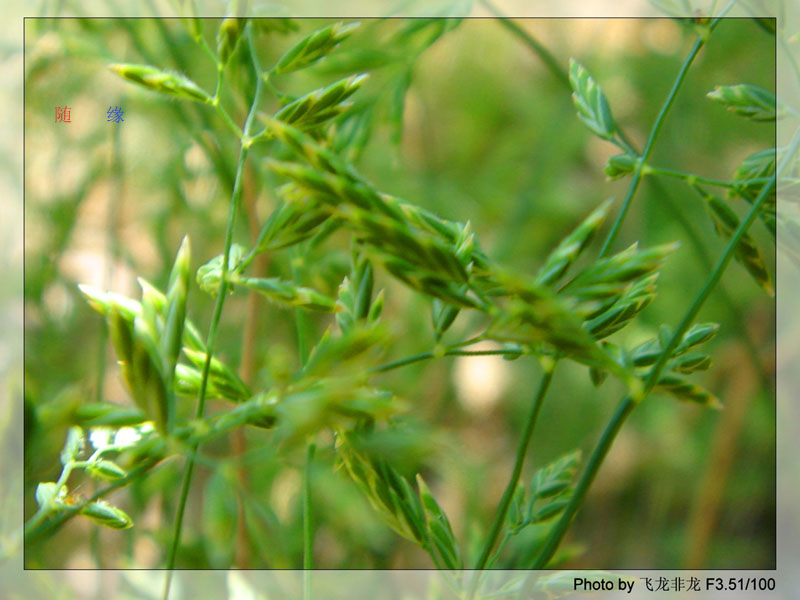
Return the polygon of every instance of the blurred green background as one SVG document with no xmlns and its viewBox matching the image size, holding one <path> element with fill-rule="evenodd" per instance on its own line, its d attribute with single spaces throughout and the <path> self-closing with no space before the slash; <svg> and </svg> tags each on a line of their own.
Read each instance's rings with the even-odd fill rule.
<svg viewBox="0 0 800 600">
<path fill-rule="evenodd" d="M 112 61 L 150 64 L 184 73 L 212 91 L 216 72 L 179 19 L 27 19 L 26 26 L 25 179 L 25 487 L 26 517 L 34 514 L 34 487 L 59 475 L 58 453 L 77 406 L 97 399 L 129 404 L 100 319 L 82 300 L 75 285 L 86 282 L 138 298 L 137 274 L 163 287 L 180 238 L 191 235 L 195 268 L 221 252 L 238 145 L 217 115 L 205 107 L 169 99 L 127 84 L 105 69 Z M 431 45 L 440 23 L 400 20 L 368 21 L 333 55 L 305 72 L 276 82 L 289 93 L 303 93 L 355 72 L 371 72 L 370 82 L 354 97 L 356 111 L 374 124 L 355 165 L 377 187 L 455 220 L 470 221 L 488 255 L 520 271 L 534 273 L 549 250 L 604 198 L 623 198 L 629 181 L 606 182 L 602 167 L 616 148 L 591 136 L 576 116 L 567 89 L 519 39 L 491 18 L 452 22 Z M 635 412 L 619 436 L 565 542 L 565 566 L 577 568 L 775 568 L 774 304 L 734 262 L 697 320 L 721 322 L 711 371 L 697 378 L 727 406 L 718 414 L 654 394 Z M 448 515 L 468 557 L 481 545 L 511 469 L 521 425 L 541 373 L 534 361 L 471 357 L 419 363 L 379 378 L 407 404 L 405 435 L 380 440 L 380 450 L 401 461 L 408 472 L 422 470 Z M 243 435 L 204 446 L 189 504 L 179 568 L 298 568 L 302 562 L 302 518 L 299 492 L 302 451 L 277 447 L 267 431 L 247 430 Z M 649 161 L 658 166 L 726 180 L 749 154 L 774 146 L 774 127 L 737 118 L 704 97 L 717 84 L 751 83 L 774 90 L 774 38 L 749 19 L 727 19 L 720 25 L 690 71 Z M 550 50 L 563 69 L 573 55 L 601 82 L 621 129 L 640 148 L 695 36 L 691 22 L 666 19 L 538 19 L 517 22 Z M 678 180 L 642 185 L 617 246 L 682 241 L 664 268 L 656 301 L 616 338 L 631 345 L 655 334 L 660 323 L 677 323 L 723 247 L 698 196 Z M 162 567 L 184 463 L 173 458 L 112 499 L 132 516 L 137 526 L 125 532 L 103 531 L 77 518 L 50 540 L 26 546 L 26 566 L 34 568 Z M 331 441 L 322 437 L 314 472 L 317 568 L 427 568 L 429 558 L 384 526 L 348 478 L 333 469 Z M 564 362 L 559 366 L 535 433 L 525 474 L 576 447 L 589 453 L 623 389 L 612 380 L 595 390 L 584 367 Z M 291 315 L 261 302 L 254 322 L 247 295 L 236 294 L 227 303 L 218 342 L 219 352 L 260 390 L 278 365 L 298 366 Z M 375 286 L 387 288 L 385 317 L 396 336 L 386 361 L 432 348 L 429 304 L 379 271 Z M 253 153 L 245 177 L 245 205 L 235 239 L 246 246 L 275 203 L 262 149 Z M 331 295 L 348 270 L 347 237 L 335 237 L 303 260 L 303 278 Z M 256 23 L 262 61 L 268 65 L 294 41 L 326 22 L 298 19 L 291 27 L 273 21 Z M 227 76 L 225 107 L 241 124 L 254 83 L 239 52 Z M 205 332 L 211 313 L 211 299 L 194 286 L 189 299 L 189 315 Z M 268 274 L 289 276 L 292 252 L 271 254 L 260 267 Z M 477 332 L 478 322 L 461 315 L 447 338 L 455 342 Z M 758 222 L 751 232 L 774 268 L 772 239 Z M 70 106 L 72 123 L 55 123 L 55 106 Z M 245 447 L 246 478 L 228 457 Z M 107 109 L 123 108 L 124 123 L 107 122 Z M 204 20 L 205 37 L 213 41 L 219 20 Z M 313 322 L 321 335 L 330 322 L 319 317 Z M 279 107 L 266 101 L 260 109 L 268 115 Z M 79 493 L 90 494 L 94 484 L 87 479 Z"/>
</svg>

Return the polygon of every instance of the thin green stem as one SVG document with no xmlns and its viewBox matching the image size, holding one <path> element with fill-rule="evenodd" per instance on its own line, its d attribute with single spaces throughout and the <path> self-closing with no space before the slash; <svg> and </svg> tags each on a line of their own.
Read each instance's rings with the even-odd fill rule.
<svg viewBox="0 0 800 600">
<path fill-rule="evenodd" d="M 772 177 L 770 182 L 764 187 L 731 237 L 713 271 L 686 312 L 671 339 L 649 372 L 641 398 L 636 401 L 629 396 L 623 398 L 600 438 L 566 508 L 548 536 L 539 554 L 531 566 L 532 569 L 542 569 L 552 557 L 573 517 L 584 501 L 586 494 L 619 430 L 637 403 L 641 401 L 655 386 L 667 362 L 704 303 L 720 279 L 732 257 L 739 242 L 756 218 L 762 206 L 775 185 L 776 177 Z M 781 174 L 790 159 L 794 154 L 800 141 L 800 131 L 777 172 Z"/>
<path fill-rule="evenodd" d="M 201 46 L 206 54 L 215 65 L 218 65 L 219 63 L 218 57 L 209 45 L 204 35 L 200 34 L 199 38 L 194 38 Z"/>
<path fill-rule="evenodd" d="M 481 2 L 489 11 L 498 18 L 499 23 L 520 38 L 542 61 L 560 83 L 571 89 L 568 75 L 561 67 L 554 56 L 549 52 L 550 51 L 516 23 L 504 15 L 488 0 L 481 0 Z"/>
<path fill-rule="evenodd" d="M 503 550 L 507 544 L 511 539 L 513 535 L 512 530 L 507 530 L 503 537 L 498 544 L 494 555 L 484 568 L 491 569 L 494 565 L 500 556 Z"/>
<path fill-rule="evenodd" d="M 214 351 L 218 327 L 220 321 L 228 287 L 227 274 L 229 266 L 228 260 L 232 243 L 234 225 L 241 193 L 244 165 L 248 150 L 243 146 L 240 153 L 229 212 L 222 266 L 221 282 L 206 343 L 206 359 L 204 363 L 195 416 L 199 420 L 204 413 L 211 360 Z M 180 539 L 184 512 L 194 468 L 194 456 L 200 444 L 194 444 L 189 451 L 183 478 L 171 545 L 168 556 L 167 567 L 168 571 L 163 598 L 168 598 L 171 577 L 170 573 L 174 566 Z"/>
<path fill-rule="evenodd" d="M 406 366 L 413 363 L 443 356 L 481 356 L 492 355 L 515 356 L 520 356 L 525 353 L 520 350 L 509 349 L 489 350 L 476 350 L 472 351 L 459 349 L 454 347 L 450 347 L 442 351 L 433 350 L 424 352 L 374 367 L 368 372 L 371 374 L 382 373 Z"/>
<path fill-rule="evenodd" d="M 616 137 L 611 140 L 610 141 L 616 145 L 621 149 L 627 153 L 636 155 L 638 156 L 639 154 L 632 142 L 628 138 L 626 134 L 622 130 L 618 130 Z"/>
<path fill-rule="evenodd" d="M 308 443 L 306 461 L 303 472 L 303 567 L 304 571 L 303 578 L 303 600 L 311 600 L 312 590 L 313 546 L 313 531 L 311 519 L 312 509 L 311 484 L 311 466 L 316 446 L 312 441 Z M 308 340 L 309 325 L 307 317 L 301 309 L 297 308 L 295 312 L 295 321 L 299 355 L 302 369 L 306 366 L 309 357 Z M 300 284 L 302 275 L 301 262 L 303 258 L 298 246 L 294 246 L 291 264 L 291 270 L 294 280 Z"/>
<path fill-rule="evenodd" d="M 313 531 L 311 519 L 312 506 L 310 470 L 316 448 L 314 443 L 310 442 L 307 447 L 307 454 L 303 474 L 303 567 L 304 571 L 303 582 L 303 600 L 311 600 L 313 559 Z M 304 369 L 309 357 L 308 340 L 309 325 L 307 317 L 301 309 L 297 308 L 295 312 L 295 322 L 301 366 Z M 296 282 L 300 283 L 301 275 L 301 266 L 302 256 L 297 245 L 295 246 L 291 266 L 292 275 Z"/>
<path fill-rule="evenodd" d="M 568 504 L 561 516 L 551 531 L 533 564 L 530 568 L 534 570 L 543 569 L 554 553 L 560 543 L 562 538 L 574 515 L 583 503 L 587 492 L 608 452 L 619 430 L 635 406 L 635 402 L 627 395 L 618 405 L 612 417 L 606 426 L 575 488 Z"/>
<path fill-rule="evenodd" d="M 676 79 L 665 101 L 658 114 L 647 140 L 639 162 L 634 172 L 630 186 L 621 208 L 607 236 L 599 254 L 601 258 L 607 254 L 618 235 L 622 224 L 627 214 L 635 194 L 642 179 L 644 166 L 652 151 L 657 137 L 663 126 L 665 118 L 674 101 L 691 65 L 706 41 L 707 36 L 702 36 L 696 40 L 688 56 L 684 61 Z M 720 18 L 717 18 L 709 25 L 708 34 L 714 29 Z"/>
<path fill-rule="evenodd" d="M 106 224 L 106 239 L 109 249 L 109 259 L 107 263 L 103 281 L 105 289 L 110 289 L 116 263 L 121 255 L 118 231 L 120 205 L 123 191 L 122 176 L 122 165 L 120 141 L 120 127 L 113 125 L 110 131 L 111 141 L 111 157 L 109 171 L 114 183 L 110 190 L 108 202 L 109 209 Z M 104 319 L 101 323 L 100 333 L 98 341 L 97 370 L 95 397 L 95 402 L 103 402 L 103 386 L 105 377 L 106 345 L 108 338 L 108 326 Z"/>
<path fill-rule="evenodd" d="M 231 199 L 223 255 L 221 273 L 221 281 L 206 344 L 206 357 L 203 367 L 195 419 L 202 419 L 204 412 L 211 362 L 213 356 L 217 332 L 227 294 L 228 285 L 229 257 L 233 241 L 233 232 L 242 193 L 243 175 L 249 147 L 243 139 L 249 131 L 262 93 L 261 79 L 257 75 L 255 91 L 242 134 L 242 140 Z M 187 458 L 171 544 L 167 561 L 167 572 L 162 598 L 168 600 L 171 582 L 181 535 L 183 519 L 195 463 L 195 456 L 200 445 L 197 441 L 190 449 Z M 252 52 L 254 52 L 252 40 L 252 30 L 247 30 Z"/>
<path fill-rule="evenodd" d="M 303 557 L 304 579 L 304 600 L 311 600 L 311 571 L 313 568 L 313 535 L 312 512 L 311 483 L 311 470 L 316 447 L 313 442 L 308 445 L 303 477 Z"/>
<path fill-rule="evenodd" d="M 313 569 L 313 529 L 311 520 L 312 516 L 311 511 L 312 507 L 311 488 L 311 469 L 316 449 L 316 445 L 313 442 L 308 444 L 303 480 L 303 496 L 304 546 L 304 555 L 303 568 L 307 570 Z"/>
<path fill-rule="evenodd" d="M 770 179 L 769 177 L 758 178 L 741 181 L 731 181 L 715 179 L 692 174 L 685 173 L 669 169 L 665 169 L 647 165 L 643 167 L 643 175 L 657 175 L 666 176 L 682 180 L 690 185 L 697 184 L 702 184 L 733 189 L 745 187 L 758 184 L 768 183 Z"/>
<path fill-rule="evenodd" d="M 217 107 L 219 103 L 219 99 L 223 84 L 224 72 L 224 65 L 218 62 L 216 63 L 217 69 L 217 76 L 215 90 L 213 100 L 213 104 Z"/>
<path fill-rule="evenodd" d="M 264 71 L 261 77 L 267 89 L 281 104 L 291 99 L 290 96 L 282 92 L 275 87 L 271 80 L 273 71 L 269 70 L 270 71 Z"/>
<path fill-rule="evenodd" d="M 232 119 L 225 109 L 224 109 L 219 101 L 219 97 L 212 100 L 212 104 L 215 108 L 223 120 L 236 135 L 241 141 L 243 139 L 245 134 L 243 132 L 236 124 Z"/>
<path fill-rule="evenodd" d="M 476 572 L 471 582 L 468 595 L 470 599 L 474 596 L 480 576 L 480 571 L 484 569 L 494 548 L 505 521 L 506 516 L 513 496 L 518 484 L 522 471 L 528 448 L 543 401 L 553 377 L 553 366 L 546 369 L 530 408 L 519 443 L 511 476 L 499 503 L 491 529 L 480 556 L 475 566 Z"/>
</svg>

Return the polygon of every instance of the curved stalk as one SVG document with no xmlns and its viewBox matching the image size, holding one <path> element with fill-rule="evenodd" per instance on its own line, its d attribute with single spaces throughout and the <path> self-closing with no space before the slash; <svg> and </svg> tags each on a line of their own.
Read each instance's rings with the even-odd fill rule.
<svg viewBox="0 0 800 600">
<path fill-rule="evenodd" d="M 245 141 L 250 130 L 262 92 L 261 79 L 256 68 L 256 88 L 245 123 L 230 205 L 223 255 L 220 286 L 206 343 L 206 358 L 203 367 L 195 419 L 201 419 L 204 413 L 207 388 L 217 332 L 228 289 L 229 256 L 233 241 L 233 231 L 241 198 L 244 167 L 250 145 Z M 194 469 L 196 453 L 199 447 L 199 441 L 190 448 L 184 473 L 172 540 L 166 566 L 167 572 L 162 598 L 168 599 L 172 577 L 180 541 L 183 518 Z M 248 30 L 251 54 L 255 57 L 255 50 L 252 38 L 252 30 Z"/>
</svg>

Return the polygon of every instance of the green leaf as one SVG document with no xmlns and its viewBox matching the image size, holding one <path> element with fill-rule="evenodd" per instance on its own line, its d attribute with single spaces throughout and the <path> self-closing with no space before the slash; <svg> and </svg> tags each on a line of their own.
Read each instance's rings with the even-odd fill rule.
<svg viewBox="0 0 800 600">
<path fill-rule="evenodd" d="M 192 38 L 199 42 L 202 38 L 203 34 L 203 20 L 198 18 L 197 19 L 198 9 L 196 0 L 182 0 L 181 20 Z"/>
<path fill-rule="evenodd" d="M 354 252 L 350 277 L 345 277 L 339 287 L 338 298 L 336 303 L 338 311 L 336 315 L 337 322 L 343 333 L 349 331 L 359 321 L 363 322 L 367 321 L 371 311 L 373 282 L 373 271 L 370 261 L 358 252 Z"/>
<path fill-rule="evenodd" d="M 323 312 L 335 312 L 335 301 L 313 289 L 299 286 L 292 281 L 283 280 L 277 277 L 271 278 L 257 278 L 238 276 L 232 276 L 230 282 L 258 292 L 278 306 L 286 308 L 294 307 Z"/>
<path fill-rule="evenodd" d="M 369 353 L 373 353 L 381 348 L 387 341 L 387 334 L 383 327 L 371 327 L 363 323 L 355 323 L 353 327 L 344 332 L 339 336 L 333 336 L 329 328 L 311 351 L 304 369 L 305 374 L 324 374 L 335 365 L 339 373 L 345 372 L 352 369 L 366 367 L 361 364 Z"/>
<path fill-rule="evenodd" d="M 385 215 L 368 212 L 364 210 L 353 210 L 346 215 L 349 224 L 356 232 L 361 241 L 370 245 L 377 252 L 388 257 L 408 262 L 418 267 L 420 274 L 428 273 L 433 276 L 455 284 L 465 283 L 468 279 L 469 275 L 456 254 L 455 249 L 431 235 L 413 228 L 407 224 Z"/>
<path fill-rule="evenodd" d="M 242 389 L 240 385 L 235 383 L 227 377 L 221 377 L 218 373 L 210 372 L 206 394 L 210 398 L 219 398 L 235 402 L 242 402 L 250 398 L 250 392 Z M 181 395 L 195 398 L 199 396 L 202 378 L 202 363 L 197 369 L 184 364 L 180 363 L 176 366 L 174 383 L 176 392 Z M 195 357 L 205 357 L 205 353 L 197 353 Z M 216 359 L 212 359 L 212 369 L 213 371 Z"/>
<path fill-rule="evenodd" d="M 159 350 L 158 333 L 149 327 L 141 316 L 134 319 L 133 335 L 134 341 L 133 345 L 132 372 L 131 390 L 136 403 L 150 418 L 154 420 L 161 430 L 165 431 L 169 415 L 167 381 L 163 378 L 166 369 L 162 355 Z"/>
<path fill-rule="evenodd" d="M 340 22 L 325 27 L 312 33 L 285 52 L 277 61 L 273 69 L 274 74 L 284 74 L 304 68 L 323 58 L 333 51 L 360 24 L 356 22 L 345 24 Z"/>
<path fill-rule="evenodd" d="M 650 304 L 655 297 L 656 287 L 655 283 L 659 273 L 654 273 L 641 278 L 633 283 L 608 310 L 585 322 L 584 327 L 597 339 L 607 337 L 625 326 L 640 312 Z"/>
<path fill-rule="evenodd" d="M 735 249 L 734 257 L 748 272 L 760 287 L 770 295 L 774 297 L 774 290 L 769 273 L 759 250 L 751 236 L 745 232 L 740 239 Z M 704 198 L 709 209 L 717 233 L 725 240 L 729 240 L 738 227 L 740 222 L 735 212 L 722 200 L 710 194 L 705 194 Z"/>
<path fill-rule="evenodd" d="M 639 279 L 659 269 L 667 257 L 678 248 L 679 243 L 672 243 L 639 250 L 636 244 L 616 254 L 596 261 L 584 269 L 570 282 L 564 287 L 561 293 L 572 297 L 579 302 L 588 302 L 590 307 L 598 301 L 610 299 L 618 300 L 628 287 L 628 283 Z M 601 302 L 599 309 L 587 317 L 592 318 L 610 307 Z"/>
<path fill-rule="evenodd" d="M 777 116 L 775 95 L 767 90 L 754 85 L 746 84 L 725 86 L 718 86 L 712 91 L 708 93 L 707 97 L 725 106 L 728 111 L 755 121 L 775 121 Z"/>
<path fill-rule="evenodd" d="M 105 292 L 88 285 L 79 284 L 78 288 L 84 296 L 91 307 L 102 315 L 107 316 L 112 308 L 120 313 L 120 316 L 129 321 L 132 322 L 135 316 L 141 315 L 142 308 L 140 303 L 115 293 L 111 292 Z"/>
<path fill-rule="evenodd" d="M 723 406 L 719 400 L 712 394 L 700 386 L 686 381 L 683 379 L 674 375 L 669 374 L 662 375 L 655 387 L 655 389 L 669 394 L 680 400 L 694 403 L 717 410 L 721 410 Z"/>
<path fill-rule="evenodd" d="M 187 235 L 182 241 L 170 274 L 167 289 L 165 322 L 160 343 L 164 371 L 163 378 L 169 385 L 168 390 L 171 390 L 176 364 L 183 345 L 184 329 L 186 314 L 186 306 L 191 268 L 191 253 L 189 239 Z M 175 416 L 175 410 L 174 401 L 170 392 L 168 395 L 172 404 L 167 407 L 168 430 L 173 427 Z"/>
<path fill-rule="evenodd" d="M 274 118 L 302 129 L 309 129 L 317 126 L 338 116 L 349 106 L 344 102 L 361 87 L 369 76 L 365 74 L 358 74 L 338 81 L 326 87 L 312 91 L 286 105 L 275 114 Z"/>
<path fill-rule="evenodd" d="M 589 244 L 603 223 L 612 200 L 608 200 L 602 204 L 587 217 L 567 236 L 557 246 L 548 256 L 536 276 L 536 283 L 544 285 L 551 285 L 555 283 L 561 278 Z"/>
<path fill-rule="evenodd" d="M 584 67 L 572 57 L 569 64 L 569 78 L 573 93 L 572 97 L 579 117 L 590 130 L 603 139 L 612 140 L 617 132 L 617 127 L 612 116 L 608 102 L 600 87 Z"/>
<path fill-rule="evenodd" d="M 684 335 L 681 342 L 673 355 L 677 355 L 706 342 L 713 338 L 719 330 L 719 325 L 715 323 L 700 323 L 692 326 Z"/>
<path fill-rule="evenodd" d="M 548 287 L 538 285 L 504 273 L 500 278 L 510 299 L 504 309 L 497 314 L 487 328 L 487 337 L 501 342 L 514 342 L 535 347 L 543 343 L 551 345 L 555 350 L 589 366 L 604 367 L 623 377 L 628 377 L 626 371 L 601 349 L 591 335 L 583 328 L 578 314 L 571 303 L 553 294 Z"/>
<path fill-rule="evenodd" d="M 375 115 L 374 107 L 370 104 L 355 105 L 342 118 L 337 120 L 334 131 L 332 144 L 335 151 L 347 160 L 354 162 L 359 159 L 371 136 Z"/>
<path fill-rule="evenodd" d="M 463 568 L 463 562 L 452 531 L 448 518 L 436 501 L 421 475 L 417 474 L 416 478 L 419 490 L 419 494 L 429 532 L 441 557 L 448 568 L 454 570 Z"/>
<path fill-rule="evenodd" d="M 102 500 L 98 500 L 85 506 L 81 509 L 80 513 L 101 525 L 116 529 L 126 529 L 132 527 L 133 523 L 130 517 L 122 510 Z"/>
<path fill-rule="evenodd" d="M 535 524 L 543 522 L 553 518 L 563 512 L 569 502 L 569 499 L 560 499 L 548 503 L 535 510 L 530 517 L 530 523 Z"/>
<path fill-rule="evenodd" d="M 220 391 L 227 392 L 226 398 L 233 399 L 237 401 L 245 400 L 251 396 L 251 391 L 234 370 L 229 367 L 216 357 L 212 357 L 209 373 L 210 380 L 216 389 Z M 207 356 L 207 352 L 192 350 L 188 348 L 184 348 L 184 353 L 198 370 L 203 370 Z"/>
<path fill-rule="evenodd" d="M 360 177 L 352 166 L 327 148 L 320 145 L 311 137 L 297 128 L 273 117 L 261 117 L 271 135 L 285 143 L 296 155 L 303 158 L 315 169 L 324 173 L 336 175 L 352 182 L 363 182 L 363 178 Z M 337 185 L 326 181 L 324 176 L 317 175 L 317 184 L 332 188 L 335 193 Z M 285 163 L 274 163 L 274 161 L 267 161 L 268 166 L 274 170 L 273 164 L 277 166 L 283 165 L 287 168 L 292 169 Z M 307 177 L 313 177 L 314 173 L 298 171 L 294 177 L 299 178 L 303 173 Z M 342 187 L 344 183 L 338 183 L 338 187 Z"/>
<path fill-rule="evenodd" d="M 384 522 L 403 537 L 417 544 L 424 544 L 424 517 L 415 495 L 401 484 L 402 477 L 384 462 L 375 464 L 357 451 L 344 432 L 340 432 L 337 441 L 337 454 L 347 471 L 365 495 L 367 499 Z"/>
<path fill-rule="evenodd" d="M 660 328 L 658 338 L 652 338 L 636 346 L 629 354 L 631 362 L 635 367 L 645 367 L 655 364 L 672 337 L 672 330 L 669 326 L 664 325 Z M 673 352 L 671 358 L 679 357 L 695 347 L 707 342 L 715 336 L 719 328 L 717 323 L 700 323 L 692 326 L 683 336 L 681 341 Z M 686 359 L 688 366 L 700 356 L 705 356 L 698 353 L 691 353 L 693 358 Z M 704 361 L 699 361 L 696 366 L 702 366 Z M 672 364 L 683 364 L 677 361 Z"/>
<path fill-rule="evenodd" d="M 608 180 L 612 181 L 634 173 L 641 157 L 628 153 L 611 156 L 604 170 Z"/>
<path fill-rule="evenodd" d="M 559 493 L 565 489 L 576 473 L 582 457 L 582 453 L 578 448 L 564 455 L 537 471 L 532 479 L 530 489 L 531 496 L 537 498 L 549 498 Z"/>
<path fill-rule="evenodd" d="M 127 472 L 117 464 L 109 460 L 104 459 L 100 459 L 88 465 L 86 468 L 87 473 L 95 479 L 112 481 L 121 479 L 127 476 Z"/>
<path fill-rule="evenodd" d="M 608 372 L 602 369 L 595 367 L 590 367 L 589 372 L 590 377 L 592 384 L 596 387 L 598 387 L 604 382 L 608 375 Z"/>
<path fill-rule="evenodd" d="M 537 470 L 532 478 L 526 495 L 524 488 L 519 487 L 515 494 L 512 508 L 507 517 L 510 535 L 517 535 L 528 526 L 538 524 L 550 520 L 562 512 L 566 506 L 572 493 L 573 483 L 581 458 L 581 450 L 575 450 L 560 457 L 551 463 Z"/>
<path fill-rule="evenodd" d="M 451 305 L 446 304 L 438 298 L 434 298 L 432 302 L 432 321 L 437 342 L 441 337 L 450 327 L 459 313 L 459 309 Z M 466 289 L 461 288 L 464 293 Z"/>
<path fill-rule="evenodd" d="M 354 281 L 357 285 L 354 303 L 353 316 L 357 319 L 366 319 L 369 314 L 372 297 L 373 281 L 373 271 L 370 262 L 364 258 L 356 261 L 354 272 Z"/>
<path fill-rule="evenodd" d="M 260 231 L 256 246 L 257 252 L 273 251 L 297 244 L 315 235 L 321 225 L 327 222 L 331 216 L 331 210 L 321 202 L 294 184 L 287 184 L 276 190 L 280 200 Z"/>
<path fill-rule="evenodd" d="M 383 289 L 376 296 L 371 305 L 367 318 L 367 322 L 371 325 L 377 324 L 381 317 L 385 301 L 385 294 Z"/>
<path fill-rule="evenodd" d="M 701 353 L 694 352 L 679 356 L 668 364 L 669 369 L 677 373 L 689 374 L 697 371 L 708 370 L 712 364 L 712 360 L 709 355 Z"/>
</svg>

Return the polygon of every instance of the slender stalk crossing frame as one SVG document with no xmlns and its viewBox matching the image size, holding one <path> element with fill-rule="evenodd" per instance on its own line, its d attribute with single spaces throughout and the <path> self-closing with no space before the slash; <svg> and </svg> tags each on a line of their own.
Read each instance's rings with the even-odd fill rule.
<svg viewBox="0 0 800 600">
<path fill-rule="evenodd" d="M 480 571 L 484 569 L 495 546 L 505 521 L 506 516 L 521 475 L 527 452 L 544 398 L 549 388 L 555 367 L 555 362 L 550 362 L 546 367 L 528 414 L 515 457 L 514 467 L 511 476 L 502 496 L 489 534 L 475 568 L 476 572 L 471 581 L 468 596 L 469 600 L 473 598 L 480 578 Z"/>
<path fill-rule="evenodd" d="M 246 34 L 256 76 L 256 86 L 253 98 L 245 121 L 231 199 L 225 238 L 221 272 L 221 282 L 206 343 L 206 357 L 203 368 L 195 418 L 200 419 L 204 414 L 207 389 L 218 326 L 220 322 L 228 288 L 229 256 L 233 241 L 233 231 L 241 198 L 244 168 L 250 144 L 248 137 L 262 93 L 262 80 L 258 66 L 252 34 L 252 30 L 248 28 Z M 187 457 L 187 461 L 184 473 L 172 539 L 166 566 L 167 572 L 162 596 L 164 600 L 168 598 L 180 540 L 184 513 L 193 474 L 196 453 L 199 447 L 199 442 L 192 445 Z"/>
</svg>

